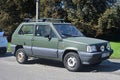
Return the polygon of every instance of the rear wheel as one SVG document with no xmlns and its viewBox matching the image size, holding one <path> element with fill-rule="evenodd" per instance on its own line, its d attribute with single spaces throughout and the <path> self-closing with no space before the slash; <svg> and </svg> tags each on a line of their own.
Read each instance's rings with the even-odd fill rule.
<svg viewBox="0 0 120 80">
<path fill-rule="evenodd" d="M 82 65 L 78 54 L 74 52 L 70 52 L 66 54 L 64 58 L 64 64 L 65 68 L 69 70 L 70 71 L 77 72 L 75 71 L 80 71 L 82 67 Z"/>
<path fill-rule="evenodd" d="M 16 58 L 17 62 L 21 64 L 25 64 L 27 62 L 28 58 L 28 57 L 25 52 L 23 48 L 19 49 L 16 51 Z"/>
</svg>

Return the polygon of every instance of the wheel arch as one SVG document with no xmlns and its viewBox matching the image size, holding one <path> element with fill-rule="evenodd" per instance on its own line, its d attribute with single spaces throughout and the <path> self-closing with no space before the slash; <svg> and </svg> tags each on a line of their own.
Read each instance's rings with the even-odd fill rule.
<svg viewBox="0 0 120 80">
<path fill-rule="evenodd" d="M 63 57 L 63 62 L 66 69 L 70 71 L 77 72 L 81 70 L 82 69 L 82 65 L 80 57 L 78 51 L 74 50 L 66 50 Z"/>
<path fill-rule="evenodd" d="M 21 45 L 17 45 L 15 48 L 14 57 L 16 55 L 16 51 L 21 48 L 23 48 L 23 46 Z"/>
<path fill-rule="evenodd" d="M 74 52 L 79 55 L 78 53 L 78 49 L 76 48 L 69 47 L 68 49 L 67 47 L 63 53 L 62 57 L 62 61 L 63 61 L 66 54 L 70 52 Z"/>
</svg>

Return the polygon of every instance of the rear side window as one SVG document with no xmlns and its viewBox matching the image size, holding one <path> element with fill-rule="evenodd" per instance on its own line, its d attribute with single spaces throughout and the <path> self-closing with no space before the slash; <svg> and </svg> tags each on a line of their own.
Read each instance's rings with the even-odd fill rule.
<svg viewBox="0 0 120 80">
<path fill-rule="evenodd" d="M 35 26 L 33 25 L 23 25 L 20 30 L 19 33 L 21 35 L 33 35 L 34 31 L 33 27 Z"/>
</svg>

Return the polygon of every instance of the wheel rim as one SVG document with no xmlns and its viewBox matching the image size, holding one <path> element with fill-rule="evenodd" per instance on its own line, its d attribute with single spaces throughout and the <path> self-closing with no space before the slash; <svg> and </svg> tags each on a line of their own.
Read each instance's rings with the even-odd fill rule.
<svg viewBox="0 0 120 80">
<path fill-rule="evenodd" d="M 24 53 L 23 52 L 19 52 L 17 57 L 19 62 L 22 62 L 24 58 Z"/>
<path fill-rule="evenodd" d="M 76 65 L 77 61 L 75 57 L 69 57 L 67 61 L 68 66 L 73 67 Z"/>
</svg>

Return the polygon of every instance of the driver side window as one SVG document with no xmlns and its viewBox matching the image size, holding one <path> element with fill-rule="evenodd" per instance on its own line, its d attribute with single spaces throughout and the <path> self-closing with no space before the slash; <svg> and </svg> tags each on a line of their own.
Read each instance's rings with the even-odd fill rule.
<svg viewBox="0 0 120 80">
<path fill-rule="evenodd" d="M 54 33 L 49 25 L 37 25 L 36 27 L 36 31 L 35 36 L 47 37 L 46 36 L 56 37 Z"/>
</svg>

